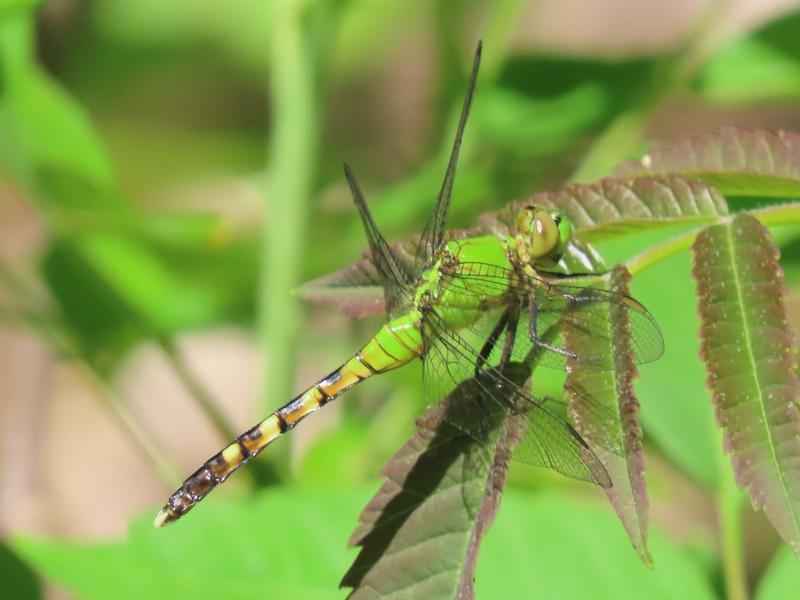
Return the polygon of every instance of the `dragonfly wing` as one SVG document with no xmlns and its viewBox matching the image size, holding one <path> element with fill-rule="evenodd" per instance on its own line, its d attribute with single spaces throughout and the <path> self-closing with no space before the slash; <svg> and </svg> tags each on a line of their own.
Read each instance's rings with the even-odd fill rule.
<svg viewBox="0 0 800 600">
<path fill-rule="evenodd" d="M 430 391 L 432 386 L 436 393 L 447 393 L 463 382 L 471 379 L 477 392 L 463 400 L 472 404 L 458 411 L 449 411 L 447 418 L 456 427 L 478 441 L 484 442 L 508 416 L 520 416 L 524 425 L 521 440 L 513 450 L 512 458 L 524 463 L 553 469 L 569 477 L 609 487 L 611 483 L 606 468 L 570 424 L 546 407 L 544 403 L 532 397 L 523 387 L 529 378 L 530 362 L 517 360 L 519 352 L 515 349 L 513 361 L 500 368 L 496 362 L 496 351 L 476 373 L 476 365 L 479 361 L 480 346 L 458 333 L 449 330 L 435 314 L 426 315 L 426 327 L 429 337 L 426 355 L 423 360 L 426 388 Z M 440 400 L 441 395 L 430 400 Z"/>
<path fill-rule="evenodd" d="M 407 292 L 411 278 L 403 269 L 376 224 L 353 172 L 348 164 L 344 164 L 344 172 L 365 231 L 369 245 L 372 261 L 377 270 L 384 288 L 386 314 L 391 314 L 401 303 Z"/>
<path fill-rule="evenodd" d="M 433 213 L 422 233 L 417 252 L 417 257 L 420 267 L 428 263 L 434 253 L 444 242 L 445 231 L 457 163 L 463 135 L 473 98 L 480 63 L 482 44 L 479 42 L 475 53 L 466 95 L 462 107 L 461 113 L 443 182 Z"/>
<path fill-rule="evenodd" d="M 520 327 L 526 327 L 533 332 L 531 338 L 550 351 L 543 354 L 537 364 L 560 369 L 564 368 L 569 357 L 601 369 L 610 368 L 603 365 L 607 357 L 587 354 L 574 356 L 565 345 L 565 332 L 599 343 L 582 345 L 602 347 L 612 334 L 610 308 L 614 305 L 624 309 L 630 320 L 631 344 L 636 364 L 652 362 L 663 354 L 664 346 L 662 333 L 652 314 L 639 302 L 628 296 L 594 286 L 569 286 L 530 276 L 521 276 L 512 270 L 488 264 L 464 263 L 448 274 L 446 286 L 455 293 L 485 297 L 493 292 L 507 290 L 508 303 L 515 302 L 526 309 L 520 312 Z M 531 328 L 531 317 L 534 324 Z"/>
</svg>

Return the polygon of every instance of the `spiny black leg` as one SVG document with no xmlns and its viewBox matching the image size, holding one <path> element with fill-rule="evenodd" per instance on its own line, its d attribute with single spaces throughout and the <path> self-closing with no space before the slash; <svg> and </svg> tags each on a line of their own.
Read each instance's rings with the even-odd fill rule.
<svg viewBox="0 0 800 600">
<path fill-rule="evenodd" d="M 477 376 L 485 363 L 488 359 L 496 344 L 499 337 L 508 324 L 509 314 L 509 308 L 502 315 L 481 349 L 475 367 L 475 375 Z"/>
</svg>

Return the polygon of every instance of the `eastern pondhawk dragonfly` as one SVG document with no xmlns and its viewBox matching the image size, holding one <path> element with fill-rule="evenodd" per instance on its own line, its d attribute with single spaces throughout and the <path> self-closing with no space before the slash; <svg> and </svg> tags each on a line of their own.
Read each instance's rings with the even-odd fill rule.
<svg viewBox="0 0 800 600">
<path fill-rule="evenodd" d="M 419 240 L 412 268 L 396 258 L 374 221 L 351 169 L 345 164 L 345 174 L 368 239 L 371 257 L 384 286 L 387 321 L 379 332 L 341 366 L 243 434 L 203 464 L 169 499 L 156 518 L 156 527 L 180 518 L 232 473 L 300 421 L 358 383 L 422 358 L 426 392 L 431 401 L 438 401 L 460 384 L 471 379 L 480 390 L 480 407 L 468 413 L 485 417 L 455 420 L 453 425 L 479 441 L 497 421 L 498 410 L 527 414 L 528 430 L 512 456 L 522 462 L 551 468 L 567 476 L 608 487 L 612 484 L 604 465 L 571 425 L 511 378 L 509 370 L 532 364 L 564 369 L 567 358 L 591 368 L 598 356 L 572 354 L 565 344 L 565 332 L 601 342 L 610 336 L 609 305 L 623 307 L 630 318 L 633 354 L 637 364 L 656 360 L 663 352 L 663 337 L 652 315 L 635 299 L 597 287 L 569 285 L 569 276 L 547 270 L 556 269 L 571 239 L 571 226 L 565 215 L 532 205 L 520 211 L 515 232 L 508 236 L 488 235 L 448 241 L 445 229 L 459 150 L 474 91 L 480 58 L 478 46 L 445 177 L 432 215 Z"/>
</svg>

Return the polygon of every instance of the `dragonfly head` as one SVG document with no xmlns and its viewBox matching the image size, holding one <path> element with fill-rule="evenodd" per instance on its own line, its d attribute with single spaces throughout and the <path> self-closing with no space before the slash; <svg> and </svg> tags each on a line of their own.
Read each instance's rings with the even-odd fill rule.
<svg viewBox="0 0 800 600">
<path fill-rule="evenodd" d="M 517 221 L 518 235 L 522 237 L 527 247 L 527 253 L 531 260 L 549 260 L 556 262 L 560 259 L 569 241 L 571 234 L 571 225 L 567 217 L 558 211 L 548 209 L 538 206 L 527 206 L 520 214 Z"/>
</svg>

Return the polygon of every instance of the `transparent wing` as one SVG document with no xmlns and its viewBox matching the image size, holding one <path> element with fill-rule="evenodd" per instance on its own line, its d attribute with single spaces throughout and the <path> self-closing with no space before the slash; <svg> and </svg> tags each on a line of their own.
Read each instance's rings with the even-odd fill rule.
<svg viewBox="0 0 800 600">
<path fill-rule="evenodd" d="M 466 95 L 463 104 L 457 129 L 444 179 L 431 217 L 423 230 L 417 252 L 418 269 L 428 263 L 435 252 L 444 242 L 446 224 L 460 148 L 474 93 L 480 63 L 482 44 L 479 42 L 475 53 Z"/>
<path fill-rule="evenodd" d="M 374 220 L 351 168 L 345 163 L 343 168 L 356 207 L 362 222 L 369 246 L 373 263 L 377 270 L 384 288 L 386 314 L 391 314 L 407 294 L 410 277 L 401 267 Z"/>
<path fill-rule="evenodd" d="M 456 294 L 484 298 L 501 293 L 505 295 L 508 304 L 517 303 L 521 308 L 520 327 L 527 328 L 533 341 L 547 351 L 541 357 L 537 364 L 563 370 L 568 357 L 587 363 L 596 363 L 598 368 L 603 368 L 604 357 L 587 354 L 574 355 L 564 343 L 567 329 L 579 341 L 587 341 L 581 347 L 604 346 L 612 332 L 609 305 L 614 304 L 627 310 L 631 325 L 631 343 L 636 364 L 644 364 L 658 359 L 664 352 L 663 334 L 651 313 L 638 301 L 628 296 L 594 286 L 573 286 L 530 276 L 521 276 L 517 272 L 490 264 L 476 263 L 463 263 L 447 274 L 443 285 Z"/>
<path fill-rule="evenodd" d="M 547 408 L 544 403 L 535 399 L 522 387 L 529 377 L 531 363 L 537 350 L 525 352 L 525 343 L 512 350 L 513 361 L 498 367 L 498 356 L 503 354 L 507 332 L 498 338 L 496 348 L 485 361 L 480 354 L 484 344 L 477 327 L 470 332 L 474 340 L 447 329 L 441 318 L 429 311 L 425 317 L 427 351 L 423 359 L 424 378 L 429 400 L 436 401 L 447 395 L 459 384 L 471 380 L 477 392 L 465 397 L 464 401 L 472 404 L 461 411 L 450 411 L 447 418 L 456 427 L 478 441 L 484 441 L 507 415 L 524 415 L 525 430 L 520 442 L 513 451 L 512 458 L 523 463 L 550 468 L 572 478 L 592 482 L 608 488 L 612 484 L 604 466 L 570 424 Z M 527 336 L 517 335 L 511 343 Z"/>
</svg>

